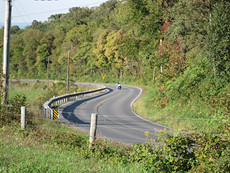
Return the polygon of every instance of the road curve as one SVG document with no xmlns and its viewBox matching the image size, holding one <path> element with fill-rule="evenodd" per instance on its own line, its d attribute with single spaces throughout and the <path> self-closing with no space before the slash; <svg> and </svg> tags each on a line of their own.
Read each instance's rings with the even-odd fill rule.
<svg viewBox="0 0 230 173">
<path fill-rule="evenodd" d="M 159 124 L 146 120 L 135 113 L 131 108 L 132 104 L 137 98 L 141 94 L 141 89 L 135 87 L 123 86 L 121 90 L 117 90 L 114 85 L 107 85 L 109 91 L 100 95 L 64 104 L 59 107 L 60 115 L 60 121 L 67 124 L 72 126 L 80 130 L 89 132 L 91 115 L 93 113 L 98 113 L 97 132 L 97 137 L 103 138 L 127 144 L 138 143 L 144 143 L 148 141 L 144 133 L 147 131 L 149 132 L 149 139 L 154 139 L 157 141 L 158 136 L 155 134 L 155 130 L 159 130 L 163 131 L 169 128 Z"/>
</svg>

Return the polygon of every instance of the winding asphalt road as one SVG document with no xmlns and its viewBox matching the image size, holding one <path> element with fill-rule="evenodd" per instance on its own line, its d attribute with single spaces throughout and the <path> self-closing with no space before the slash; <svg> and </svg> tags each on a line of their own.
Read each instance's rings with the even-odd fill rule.
<svg viewBox="0 0 230 173">
<path fill-rule="evenodd" d="M 91 115 L 93 113 L 98 113 L 97 130 L 97 137 L 103 138 L 127 144 L 138 143 L 144 143 L 148 141 L 146 138 L 145 133 L 147 130 L 149 133 L 149 138 L 155 139 L 157 144 L 157 134 L 155 134 L 155 130 L 159 130 L 163 131 L 169 128 L 144 119 L 135 113 L 131 108 L 134 101 L 139 97 L 141 93 L 141 89 L 133 87 L 126 86 L 122 86 L 122 90 L 117 90 L 114 86 L 110 85 L 106 85 L 109 91 L 93 97 L 87 98 L 73 102 L 70 102 L 62 105 L 59 109 L 61 115 L 60 119 L 62 122 L 72 126 L 80 130 L 89 132 Z"/>
</svg>

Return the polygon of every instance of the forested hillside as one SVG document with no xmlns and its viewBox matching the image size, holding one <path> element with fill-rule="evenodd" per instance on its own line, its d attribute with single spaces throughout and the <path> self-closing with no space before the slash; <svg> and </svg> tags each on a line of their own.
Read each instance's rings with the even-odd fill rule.
<svg viewBox="0 0 230 173">
<path fill-rule="evenodd" d="M 156 104 L 158 109 L 164 109 L 169 104 L 176 101 L 178 105 L 186 106 L 196 99 L 197 104 L 203 104 L 209 111 L 203 118 L 218 118 L 227 120 L 221 126 L 224 131 L 229 129 L 230 95 L 230 17 L 230 0 L 125 0 L 121 1 L 110 0 L 97 7 L 91 8 L 72 7 L 67 14 L 55 14 L 50 16 L 46 22 L 33 21 L 31 26 L 21 29 L 17 26 L 12 26 L 11 37 L 10 78 L 25 78 L 44 79 L 47 75 L 46 71 L 49 57 L 50 61 L 49 69 L 50 79 L 66 80 L 68 51 L 70 51 L 70 80 L 77 81 L 98 82 L 102 81 L 102 74 L 106 74 L 105 82 L 112 82 L 133 83 L 141 85 L 147 85 L 155 88 L 157 92 L 153 98 L 149 101 L 149 105 Z M 2 60 L 3 33 L 3 27 L 0 31 L 0 57 Z"/>
</svg>

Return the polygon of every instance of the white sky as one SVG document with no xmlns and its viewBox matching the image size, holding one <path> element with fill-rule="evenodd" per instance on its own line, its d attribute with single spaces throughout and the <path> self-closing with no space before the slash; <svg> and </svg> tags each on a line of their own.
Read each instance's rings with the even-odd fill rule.
<svg viewBox="0 0 230 173">
<path fill-rule="evenodd" d="M 71 7 L 93 7 L 98 6 L 104 2 L 109 1 L 107 0 L 12 0 L 12 24 L 14 23 L 23 22 L 21 23 L 30 22 L 30 24 L 33 20 L 42 21 L 47 21 L 49 16 L 50 17 L 52 14 L 67 13 Z M 0 0 L 0 22 L 4 22 L 5 20 L 5 12 L 6 0 Z"/>
</svg>

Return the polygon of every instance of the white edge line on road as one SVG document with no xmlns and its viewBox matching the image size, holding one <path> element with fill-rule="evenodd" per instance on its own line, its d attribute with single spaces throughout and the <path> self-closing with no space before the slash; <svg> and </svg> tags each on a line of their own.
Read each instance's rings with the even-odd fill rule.
<svg viewBox="0 0 230 173">
<path fill-rule="evenodd" d="M 172 129 L 173 131 L 173 128 L 162 125 L 151 121 L 144 118 L 138 114 L 133 110 L 133 105 L 136 100 L 140 98 L 143 91 L 143 89 L 140 89 L 142 88 L 131 86 L 134 88 L 136 88 L 140 90 L 140 92 L 136 98 L 134 99 L 130 105 L 131 110 L 133 113 L 135 115 L 141 119 L 148 122 L 153 124 L 156 125 L 160 126 L 167 129 Z"/>
</svg>

